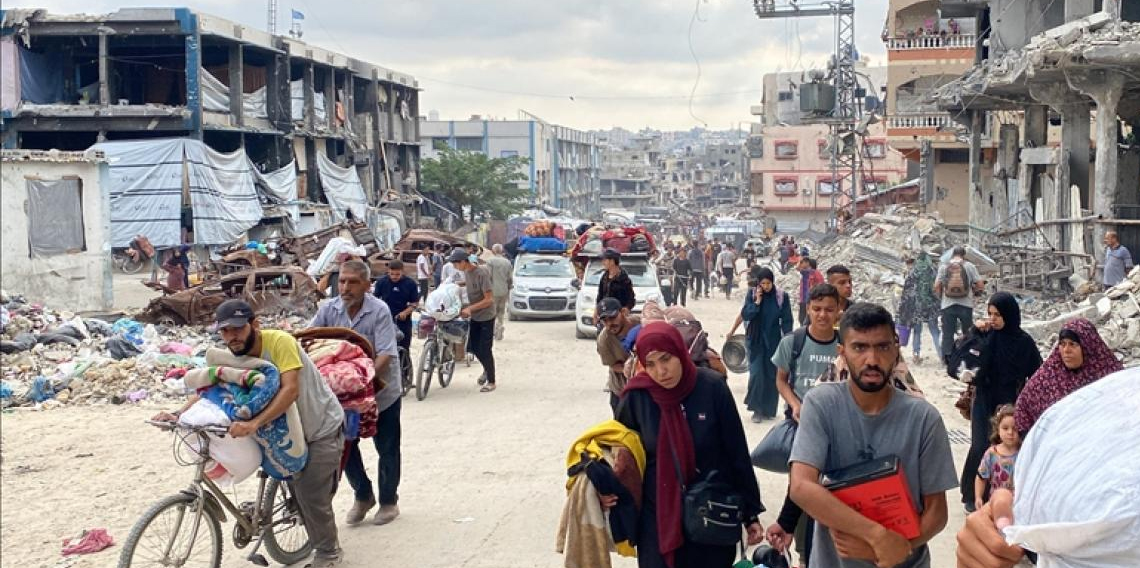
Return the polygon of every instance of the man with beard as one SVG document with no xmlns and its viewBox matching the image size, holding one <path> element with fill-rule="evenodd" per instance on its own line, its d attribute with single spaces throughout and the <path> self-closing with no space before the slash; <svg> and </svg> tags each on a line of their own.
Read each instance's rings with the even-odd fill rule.
<svg viewBox="0 0 1140 568">
<path fill-rule="evenodd" d="M 791 456 L 791 496 L 816 522 L 811 558 L 813 565 L 842 568 L 894 567 L 899 568 L 929 568 L 932 562 L 926 543 L 945 528 L 947 520 L 946 491 L 958 485 L 945 425 L 937 410 L 926 401 L 889 388 L 899 349 L 892 316 L 881 306 L 859 302 L 846 310 L 841 321 L 839 353 L 848 368 L 849 381 L 816 385 L 805 395 Z M 856 512 L 820 484 L 820 474 L 887 456 L 897 456 L 919 519 L 920 536 L 910 540 Z"/>
<path fill-rule="evenodd" d="M 348 327 L 366 338 L 372 345 L 375 355 L 373 363 L 376 377 L 384 382 L 385 387 L 374 393 L 378 410 L 377 433 L 372 439 L 379 458 L 377 470 L 377 495 L 373 493 L 372 484 L 364 467 L 359 438 L 350 444 L 344 469 L 345 475 L 354 491 L 354 504 L 347 514 L 346 524 L 358 525 L 379 498 L 379 508 L 371 522 L 376 525 L 385 525 L 400 515 L 397 503 L 401 466 L 401 411 L 402 383 L 399 370 L 397 340 L 397 325 L 389 305 L 396 305 L 408 319 L 406 339 L 410 342 L 410 311 L 408 305 L 389 304 L 391 293 L 383 300 L 370 293 L 371 282 L 369 265 L 353 259 L 340 266 L 339 296 L 322 304 L 309 327 Z M 407 280 L 400 301 L 410 301 L 416 294 L 415 282 Z M 398 268 L 391 267 L 389 276 L 377 284 L 391 283 L 392 275 L 404 279 L 402 265 Z M 384 293 L 389 287 L 377 285 L 377 291 Z"/>
<path fill-rule="evenodd" d="M 332 500 L 336 490 L 344 441 L 342 430 L 344 415 L 340 404 L 296 339 L 289 333 L 278 330 L 262 329 L 253 309 L 243 300 L 233 299 L 223 303 L 216 309 L 216 326 L 224 342 L 234 355 L 259 357 L 273 364 L 280 373 L 280 388 L 270 403 L 261 413 L 246 421 L 233 421 L 228 433 L 236 438 L 252 435 L 260 427 L 278 418 L 295 402 L 308 446 L 308 463 L 290 482 L 303 516 L 305 527 L 314 549 L 314 557 L 308 568 L 327 568 L 340 564 L 342 553 L 339 543 Z M 172 421 L 198 399 L 194 397 L 176 414 L 160 413 L 154 420 Z"/>
<path fill-rule="evenodd" d="M 607 385 L 611 407 L 616 415 L 619 399 L 629 378 L 625 374 L 625 365 L 631 355 L 624 344 L 631 331 L 642 322 L 639 316 L 629 315 L 629 310 L 621 305 L 617 298 L 604 298 L 599 304 L 598 316 L 604 325 L 597 339 L 597 351 L 603 364 L 609 368 L 609 379 Z"/>
</svg>

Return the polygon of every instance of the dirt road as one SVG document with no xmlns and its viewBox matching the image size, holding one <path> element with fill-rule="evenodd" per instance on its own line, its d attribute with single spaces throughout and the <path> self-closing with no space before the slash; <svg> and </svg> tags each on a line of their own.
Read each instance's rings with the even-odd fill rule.
<svg viewBox="0 0 1140 568">
<path fill-rule="evenodd" d="M 417 402 L 412 394 L 403 400 L 403 479 L 400 489 L 401 516 L 389 526 L 340 527 L 347 567 L 386 566 L 498 568 L 562 566 L 562 557 L 554 552 L 554 536 L 564 499 L 565 453 L 569 444 L 584 428 L 610 417 L 603 371 L 591 341 L 575 340 L 572 322 L 509 322 L 505 340 L 496 344 L 500 389 L 483 395 L 474 386 L 480 367 L 459 368 L 449 389 L 434 387 L 425 401 Z M 170 437 L 142 424 L 158 407 L 144 405 L 65 408 L 48 412 L 16 411 L 2 415 L 2 515 L 3 567 L 111 567 L 118 559 L 119 545 L 91 556 L 61 561 L 60 541 L 87 528 L 104 527 L 121 544 L 136 519 L 151 503 L 184 487 L 192 472 L 173 463 Z M 689 303 L 719 348 L 740 302 L 715 299 Z M 967 425 L 952 409 L 952 402 L 934 368 L 919 369 L 919 382 L 943 412 L 949 429 L 962 429 Z M 935 567 L 953 566 L 953 532 L 964 522 L 956 491 L 950 493 L 950 526 L 932 542 Z M 757 471 L 767 512 L 761 519 L 766 525 L 774 521 L 787 485 L 784 476 Z M 242 553 L 226 543 L 223 566 L 249 567 Z M 751 445 L 760 440 L 772 423 L 744 423 Z M 744 397 L 747 376 L 735 375 L 729 379 L 738 401 Z M 351 492 L 341 489 L 335 503 L 342 515 L 350 506 Z M 239 490 L 239 499 L 252 493 L 256 484 L 247 481 Z M 963 459 L 966 445 L 953 444 L 957 463 Z M 616 567 L 637 566 L 633 560 L 618 560 Z M 368 465 L 374 479 L 375 461 Z"/>
</svg>

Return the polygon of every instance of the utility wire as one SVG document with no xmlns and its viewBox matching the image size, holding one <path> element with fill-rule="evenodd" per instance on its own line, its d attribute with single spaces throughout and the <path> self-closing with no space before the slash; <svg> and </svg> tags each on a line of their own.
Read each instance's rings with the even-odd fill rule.
<svg viewBox="0 0 1140 568">
<path fill-rule="evenodd" d="M 688 33 L 688 44 L 690 52 L 696 65 L 697 73 L 689 98 L 688 108 L 690 116 L 696 121 L 700 123 L 707 128 L 707 123 L 703 120 L 696 116 L 693 110 L 693 102 L 701 79 L 702 71 L 700 61 L 695 51 L 692 38 L 693 28 L 696 21 L 700 18 L 699 9 L 701 0 L 695 0 L 694 12 L 689 24 Z"/>
</svg>

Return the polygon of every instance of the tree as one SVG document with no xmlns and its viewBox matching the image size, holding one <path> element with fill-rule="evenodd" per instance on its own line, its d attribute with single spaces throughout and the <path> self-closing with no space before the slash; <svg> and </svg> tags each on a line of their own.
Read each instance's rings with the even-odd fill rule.
<svg viewBox="0 0 1140 568">
<path fill-rule="evenodd" d="M 516 156 L 501 158 L 491 158 L 480 152 L 458 150 L 442 145 L 437 147 L 438 157 L 423 160 L 421 167 L 422 182 L 426 190 L 436 192 L 452 200 L 461 207 L 469 209 L 471 222 L 480 214 L 497 219 L 504 219 L 511 214 L 522 210 L 529 196 L 529 189 L 519 186 L 518 182 L 528 179 L 521 168 L 529 163 L 529 159 Z"/>
</svg>

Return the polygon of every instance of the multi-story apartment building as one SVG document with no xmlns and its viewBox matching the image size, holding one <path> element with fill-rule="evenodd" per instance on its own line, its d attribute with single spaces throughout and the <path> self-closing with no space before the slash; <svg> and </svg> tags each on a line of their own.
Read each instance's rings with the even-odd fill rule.
<svg viewBox="0 0 1140 568">
<path fill-rule="evenodd" d="M 977 21 L 971 17 L 957 17 L 943 10 L 941 0 L 891 0 L 883 38 L 887 48 L 888 60 L 885 98 L 888 141 L 892 147 L 902 152 L 911 163 L 917 165 L 924 159 L 922 155 L 924 143 L 931 154 L 925 158 L 926 167 L 933 169 L 933 188 L 927 189 L 931 209 L 939 211 L 946 223 L 964 226 L 968 219 L 968 195 L 970 154 L 964 126 L 955 117 L 940 110 L 929 97 L 934 89 L 955 79 L 974 65 L 977 52 Z M 985 145 L 991 146 L 988 128 L 983 134 Z"/>
<path fill-rule="evenodd" d="M 425 159 L 436 156 L 436 144 L 442 144 L 456 149 L 481 152 L 491 157 L 519 156 L 527 158 L 529 163 L 523 168 L 527 178 L 519 183 L 531 191 L 533 205 L 546 205 L 566 209 L 578 215 L 589 215 L 599 210 L 598 193 L 599 185 L 599 148 L 594 134 L 544 122 L 536 119 L 520 120 L 485 120 L 477 115 L 465 121 L 421 121 L 421 152 Z"/>
<path fill-rule="evenodd" d="M 0 140 L 5 149 L 34 149 L 84 150 L 99 142 L 144 141 L 160 138 L 183 138 L 222 153 L 242 152 L 261 173 L 291 168 L 300 203 L 321 206 L 328 198 L 321 169 L 331 165 L 352 178 L 370 207 L 401 198 L 409 204 L 419 185 L 418 83 L 413 77 L 285 36 L 280 36 L 186 8 L 124 8 L 106 15 L 50 14 L 43 10 L 0 10 L 0 60 L 3 64 L 3 87 L 0 99 Z M 184 205 L 182 228 L 187 231 L 200 213 Z M 121 216 L 117 202 L 111 202 L 112 222 Z"/>
<path fill-rule="evenodd" d="M 842 205 L 851 189 L 847 184 L 855 182 L 858 195 L 880 192 L 907 178 L 907 168 L 903 156 L 888 145 L 885 124 L 871 124 L 862 145 L 864 169 L 864 180 L 833 179 L 829 145 L 829 128 L 825 125 L 808 123 L 800 109 L 800 88 L 806 81 L 808 73 L 765 74 L 763 104 L 752 112 L 763 117 L 763 123 L 753 126 L 749 140 L 742 149 L 750 158 L 750 185 L 751 205 L 762 208 L 785 229 L 824 228 L 831 217 L 836 199 Z M 886 81 L 887 69 L 862 65 L 857 68 L 861 87 L 868 93 L 863 108 L 874 109 L 880 106 L 878 94 Z"/>
<path fill-rule="evenodd" d="M 642 206 L 657 206 L 662 204 L 660 170 L 660 158 L 659 140 L 655 137 L 636 136 L 630 139 L 629 147 L 609 147 L 601 154 L 601 178 L 599 199 L 601 209 L 621 209 L 639 213 Z"/>
</svg>

